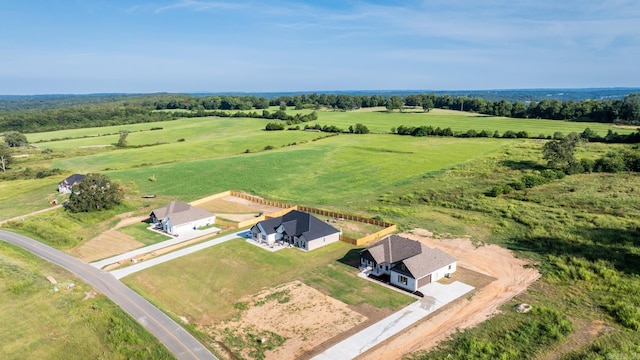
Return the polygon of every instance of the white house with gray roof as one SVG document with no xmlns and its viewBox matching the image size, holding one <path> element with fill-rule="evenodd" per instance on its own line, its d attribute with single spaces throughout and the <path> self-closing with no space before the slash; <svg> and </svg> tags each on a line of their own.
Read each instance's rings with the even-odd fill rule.
<svg viewBox="0 0 640 360">
<path fill-rule="evenodd" d="M 155 210 L 150 213 L 151 222 L 159 229 L 174 235 L 178 235 L 188 229 L 192 229 L 207 226 L 213 225 L 215 221 L 215 215 L 206 210 L 192 206 L 186 203 L 178 201 L 173 201 L 166 206 Z"/>
<path fill-rule="evenodd" d="M 360 252 L 360 264 L 362 269 L 366 269 L 369 274 L 383 278 L 388 277 L 391 284 L 412 292 L 423 286 L 440 279 L 456 271 L 458 261 L 450 255 L 439 249 L 430 248 L 422 243 L 396 235 L 390 235 L 368 248 Z"/>
<path fill-rule="evenodd" d="M 277 242 L 291 245 L 299 248 L 308 251 L 339 241 L 341 231 L 335 228 L 330 224 L 315 217 L 308 213 L 296 210 L 293 210 L 282 216 L 269 219 L 259 222 L 251 228 L 251 235 L 253 240 L 259 243 L 263 243 L 269 246 L 273 246 Z"/>
</svg>

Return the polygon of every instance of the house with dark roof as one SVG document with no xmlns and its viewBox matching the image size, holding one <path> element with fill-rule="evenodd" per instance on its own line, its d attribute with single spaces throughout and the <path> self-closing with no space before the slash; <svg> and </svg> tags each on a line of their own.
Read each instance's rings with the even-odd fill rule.
<svg viewBox="0 0 640 360">
<path fill-rule="evenodd" d="M 308 213 L 296 210 L 293 210 L 282 216 L 269 219 L 259 222 L 251 228 L 251 236 L 254 241 L 273 247 L 276 242 L 283 244 L 297 247 L 303 250 L 308 251 L 339 241 L 341 231 L 335 228 L 327 222 L 321 220 Z"/>
<path fill-rule="evenodd" d="M 439 249 L 431 248 L 419 242 L 396 235 L 391 235 L 384 238 L 370 247 L 360 252 L 360 267 L 365 270 L 371 275 L 382 278 L 388 277 L 389 283 L 412 292 L 423 286 L 447 276 L 456 271 L 458 261 L 450 255 Z"/>
<path fill-rule="evenodd" d="M 152 211 L 150 214 L 151 223 L 156 225 L 158 229 L 174 235 L 179 235 L 183 232 L 189 229 L 196 229 L 205 226 L 213 225 L 215 221 L 215 215 L 206 210 L 202 209 L 180 201 L 172 201 L 166 206 Z"/>
<path fill-rule="evenodd" d="M 72 187 L 77 184 L 78 184 L 83 181 L 86 176 L 83 174 L 73 174 L 62 181 L 58 184 L 58 188 L 60 193 L 65 194 L 70 194 L 72 191 Z"/>
</svg>

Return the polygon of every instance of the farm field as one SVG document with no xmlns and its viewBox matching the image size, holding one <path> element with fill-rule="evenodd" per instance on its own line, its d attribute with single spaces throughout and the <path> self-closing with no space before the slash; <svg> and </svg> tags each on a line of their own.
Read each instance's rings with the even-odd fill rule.
<svg viewBox="0 0 640 360">
<path fill-rule="evenodd" d="M 151 357 L 155 359 L 170 359 L 174 358 L 157 339 L 145 331 L 142 326 L 127 315 L 103 295 L 96 294 L 89 286 L 80 282 L 71 274 L 33 255 L 0 241 L 0 301 L 2 308 L 0 315 L 0 353 L 3 359 L 45 358 L 49 359 L 90 358 L 126 359 Z M 57 282 L 58 291 L 54 291 L 54 285 L 44 278 L 51 275 Z M 69 282 L 75 285 L 72 290 L 66 289 Z"/>
<path fill-rule="evenodd" d="M 429 113 L 393 113 L 369 111 L 319 112 L 318 124 L 344 127 L 361 122 L 378 134 L 361 135 L 343 134 L 311 141 L 327 134 L 298 131 L 263 132 L 265 119 L 198 118 L 132 125 L 128 140 L 131 145 L 154 145 L 129 149 L 77 148 L 117 142 L 117 135 L 37 143 L 42 148 L 51 148 L 53 153 L 40 155 L 40 149 L 30 150 L 35 156 L 18 159 L 18 167 L 54 167 L 63 169 L 64 176 L 0 182 L 0 219 L 48 207 L 59 181 L 72 172 L 101 171 L 122 184 L 126 190 L 127 203 L 115 211 L 94 215 L 72 215 L 60 210 L 7 226 L 35 235 L 54 246 L 67 249 L 97 236 L 116 214 L 131 211 L 142 214 L 171 199 L 188 201 L 229 189 L 246 191 L 266 198 L 384 219 L 399 225 L 401 230 L 428 229 L 442 239 L 468 235 L 476 244 L 491 243 L 513 250 L 517 256 L 534 261 L 543 277 L 528 290 L 500 309 L 502 313 L 434 348 L 413 344 L 410 350 L 416 359 L 446 358 L 454 349 L 481 351 L 489 359 L 505 353 L 524 358 L 552 358 L 555 353 L 568 359 L 639 353 L 640 302 L 632 294 L 640 293 L 639 247 L 640 209 L 640 178 L 637 173 L 590 173 L 571 175 L 540 185 L 492 197 L 486 194 L 492 187 L 507 185 L 547 168 L 540 152 L 545 141 L 521 139 L 405 137 L 389 134 L 390 127 L 428 125 L 462 130 L 526 130 L 531 134 L 592 130 L 604 135 L 610 125 L 538 120 L 506 119 L 434 110 Z M 368 302 L 381 313 L 398 307 L 409 299 L 384 300 L 375 289 L 354 293 L 353 270 L 339 261 L 353 248 L 346 244 L 336 244 L 318 253 L 283 252 L 262 254 L 239 239 L 125 278 L 129 284 L 167 310 L 196 324 L 232 320 L 241 310 L 233 305 L 266 289 L 296 281 L 339 300 L 363 314 L 374 310 L 365 308 Z M 596 159 L 612 151 L 633 150 L 633 146 L 589 143 L 581 144 L 575 157 Z M 93 129 L 29 134 L 30 140 L 85 136 Z M 539 309 L 527 317 L 511 311 L 515 302 L 526 302 Z M 556 322 L 564 326 L 546 329 L 538 324 Z M 100 133 L 116 133 L 121 127 L 100 128 Z M 157 194 L 156 200 L 140 199 L 143 194 Z M 239 207 L 227 206 L 229 213 L 245 211 Z M 177 268 L 181 274 L 163 276 Z M 252 276 L 258 266 L 263 276 Z M 202 270 L 201 263 L 217 271 Z M 302 270 L 291 274 L 291 267 Z M 268 144 L 275 149 L 263 151 Z"/>
<path fill-rule="evenodd" d="M 444 128 L 450 127 L 454 132 L 458 131 L 463 132 L 472 129 L 479 131 L 484 129 L 493 133 L 496 129 L 501 134 L 508 130 L 516 132 L 526 130 L 532 137 L 541 134 L 551 136 L 557 131 L 567 134 L 574 131 L 580 133 L 587 127 L 604 137 L 609 129 L 621 134 L 633 132 L 633 129 L 621 129 L 608 124 L 598 123 L 577 122 L 537 119 L 521 119 L 490 116 L 449 110 L 433 109 L 429 113 L 410 111 L 389 113 L 385 108 L 369 108 L 361 111 L 343 112 L 333 111 L 319 112 L 317 123 L 324 125 L 334 125 L 344 129 L 357 123 L 361 123 L 367 126 L 370 131 L 377 133 L 389 133 L 392 127 L 405 126 L 428 126 Z"/>
</svg>

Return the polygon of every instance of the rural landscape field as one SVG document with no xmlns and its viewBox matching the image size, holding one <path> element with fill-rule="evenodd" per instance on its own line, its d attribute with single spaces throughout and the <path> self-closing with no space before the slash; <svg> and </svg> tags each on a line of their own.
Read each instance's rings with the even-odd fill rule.
<svg viewBox="0 0 640 360">
<path fill-rule="evenodd" d="M 27 235 L 89 263 L 127 251 L 163 242 L 170 237 L 146 230 L 148 214 L 172 200 L 190 202 L 231 189 L 268 199 L 396 223 L 399 232 L 428 244 L 459 252 L 464 268 L 453 276 L 472 284 L 477 290 L 364 354 L 360 358 L 520 358 L 545 359 L 632 358 L 640 352 L 639 256 L 640 207 L 637 144 L 612 139 L 631 139 L 638 130 L 632 125 L 506 117 L 443 109 L 373 107 L 347 111 L 318 106 L 298 110 L 283 103 L 264 110 L 294 115 L 314 115 L 317 119 L 303 122 L 254 117 L 228 110 L 214 114 L 161 110 L 169 119 L 99 127 L 83 126 L 54 131 L 24 132 L 28 146 L 11 148 L 12 161 L 0 184 L 0 215 L 2 228 Z M 290 248 L 271 253 L 237 238 L 124 277 L 122 281 L 186 328 L 219 358 L 310 358 L 415 301 L 411 296 L 357 277 L 358 252 L 367 246 L 339 242 L 308 252 Z M 72 275 L 5 243 L 0 247 L 3 307 L 2 320 L 0 353 L 61 358 L 73 347 L 81 358 L 170 358 L 166 349 L 109 300 Z M 124 196 L 122 203 L 104 211 L 75 213 L 57 205 L 71 199 L 57 192 L 59 182 L 71 174 L 101 173 L 117 183 Z M 222 220 L 246 219 L 269 209 L 219 199 L 205 206 Z M 546 144 L 565 144 L 573 138 L 580 170 L 563 170 L 545 159 Z M 450 129 L 451 135 L 402 136 L 398 128 Z M 344 232 L 355 239 L 376 231 L 376 227 L 343 223 Z M 188 244 L 194 244 L 232 232 L 225 224 L 219 232 Z M 57 285 L 55 292 L 46 275 L 76 286 Z M 278 131 L 264 130 L 272 122 L 288 124 Z M 533 311 L 519 314 L 514 306 L 527 303 Z M 144 261 L 175 250 L 170 248 L 144 257 Z M 91 106 L 122 108 L 122 101 Z M 24 316 L 24 304 L 35 317 Z M 455 314 L 470 311 L 465 320 Z"/>
</svg>

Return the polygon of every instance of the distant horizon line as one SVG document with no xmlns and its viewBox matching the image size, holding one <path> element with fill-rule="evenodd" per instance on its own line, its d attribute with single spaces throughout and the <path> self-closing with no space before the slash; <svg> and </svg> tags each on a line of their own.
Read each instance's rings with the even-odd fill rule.
<svg viewBox="0 0 640 360">
<path fill-rule="evenodd" d="M 506 88 L 484 89 L 468 89 L 446 90 L 422 89 L 376 89 L 372 90 L 362 89 L 340 90 L 308 90 L 260 91 L 179 91 L 173 92 L 169 91 L 147 92 L 100 92 L 78 93 L 44 93 L 22 94 L 0 94 L 0 97 L 59 96 L 82 96 L 127 95 L 144 95 L 165 94 L 188 95 L 203 95 L 210 94 L 214 95 L 233 94 L 311 94 L 315 93 L 320 94 L 347 93 L 378 93 L 382 94 L 395 93 L 445 93 L 450 92 L 454 93 L 461 92 L 497 92 L 520 91 L 578 91 L 607 90 L 613 91 L 618 90 L 640 90 L 640 86 L 634 87 L 625 86 L 623 87 L 580 87 L 574 88 L 568 87 L 550 88 Z"/>
</svg>

